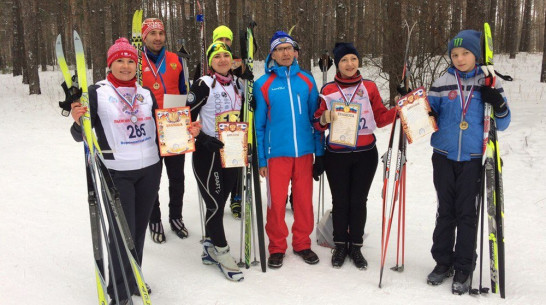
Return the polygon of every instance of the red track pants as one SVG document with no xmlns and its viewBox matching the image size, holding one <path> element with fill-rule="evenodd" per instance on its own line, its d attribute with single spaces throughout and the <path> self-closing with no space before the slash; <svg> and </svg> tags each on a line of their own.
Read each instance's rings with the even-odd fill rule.
<svg viewBox="0 0 546 305">
<path fill-rule="evenodd" d="M 310 235 L 313 231 L 314 221 L 312 197 L 313 187 L 312 173 L 313 163 L 313 155 L 309 154 L 298 158 L 292 157 L 279 157 L 268 159 L 268 198 L 267 221 L 265 228 L 269 239 L 269 245 L 268 249 L 270 254 L 277 253 L 285 253 L 287 246 L 288 229 L 285 220 L 286 202 L 289 182 L 292 181 L 292 185 L 294 212 L 294 222 L 292 228 L 292 246 L 295 251 L 300 251 L 311 247 Z"/>
</svg>

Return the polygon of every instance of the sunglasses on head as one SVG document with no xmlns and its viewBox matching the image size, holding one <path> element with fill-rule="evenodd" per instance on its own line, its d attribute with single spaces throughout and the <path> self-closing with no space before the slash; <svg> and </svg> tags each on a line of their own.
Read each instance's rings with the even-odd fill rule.
<svg viewBox="0 0 546 305">
<path fill-rule="evenodd" d="M 220 42 L 213 44 L 210 48 L 207 54 L 207 58 L 211 56 L 212 53 L 219 51 L 225 51 L 231 53 L 231 50 L 229 46 L 224 43 Z"/>
</svg>

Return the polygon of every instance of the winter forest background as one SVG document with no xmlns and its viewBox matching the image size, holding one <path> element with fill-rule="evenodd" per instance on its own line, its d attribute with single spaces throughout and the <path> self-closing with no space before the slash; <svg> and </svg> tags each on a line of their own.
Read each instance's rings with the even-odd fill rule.
<svg viewBox="0 0 546 305">
<path fill-rule="evenodd" d="M 295 25 L 292 34 L 301 46 L 300 65 L 307 70 L 317 63 L 324 49 L 331 51 L 336 41 L 350 41 L 355 43 L 363 58 L 363 65 L 374 65 L 382 71 L 381 77 L 389 80 L 389 90 L 392 97 L 401 76 L 406 38 L 405 20 L 411 25 L 417 21 L 410 49 L 412 85 L 429 87 L 433 81 L 445 68 L 448 58 L 443 56 L 446 52 L 448 40 L 463 28 L 482 30 L 484 22 L 489 22 L 493 31 L 495 53 L 509 53 L 511 58 L 515 58 L 518 52 L 542 52 L 546 47 L 545 30 L 546 0 L 377 0 L 342 1 L 326 0 L 203 0 L 205 7 L 206 39 L 209 44 L 213 29 L 220 24 L 228 25 L 234 32 L 234 53 L 240 54 L 239 33 L 252 19 L 258 23 L 255 32 L 258 48 L 255 60 L 263 60 L 267 56 L 270 36 L 277 30 L 288 30 Z M 116 38 L 123 36 L 130 38 L 132 14 L 137 9 L 144 9 L 144 17 L 159 17 L 165 22 L 168 49 L 174 51 L 179 49 L 183 40 L 194 60 L 190 60 L 190 76 L 198 63 L 199 49 L 198 25 L 196 21 L 196 0 L 1 0 L 0 5 L 0 40 L 5 44 L 0 50 L 0 72 L 23 76 L 23 83 L 29 84 L 30 94 L 41 94 L 39 72 L 56 66 L 54 48 L 55 38 L 60 32 L 69 65 L 73 64 L 72 30 L 76 29 L 83 38 L 89 68 L 93 68 L 93 83 L 104 78 L 106 71 L 106 51 Z M 546 82 L 546 51 L 542 60 L 541 81 Z"/>
</svg>

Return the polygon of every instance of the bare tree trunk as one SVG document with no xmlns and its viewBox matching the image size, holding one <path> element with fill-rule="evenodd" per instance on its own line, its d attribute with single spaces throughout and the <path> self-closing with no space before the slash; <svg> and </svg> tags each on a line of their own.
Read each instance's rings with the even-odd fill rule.
<svg viewBox="0 0 546 305">
<path fill-rule="evenodd" d="M 207 47 L 212 41 L 212 35 L 213 31 L 218 25 L 218 17 L 216 5 L 216 1 L 214 0 L 206 0 L 203 2 L 206 2 L 206 7 L 205 5 L 206 10 L 205 14 L 206 16 L 205 39 Z"/>
<path fill-rule="evenodd" d="M 493 38 L 493 46 L 497 45 L 498 41 L 499 41 L 499 37 L 497 37 L 498 33 L 497 28 L 497 18 L 499 14 L 498 11 L 498 0 L 491 0 L 489 9 L 488 18 L 487 22 L 489 23 Z"/>
<path fill-rule="evenodd" d="M 304 33 L 310 33 L 312 30 L 312 13 L 310 12 L 312 7 L 312 1 L 299 1 L 297 5 L 297 9 L 298 13 L 295 20 L 296 24 L 294 31 L 297 34 L 295 38 L 300 44 L 301 49 L 298 61 L 300 67 L 306 70 L 311 70 L 311 59 L 314 51 L 312 47 L 312 40 L 315 39 L 314 35 L 307 35 Z"/>
<path fill-rule="evenodd" d="M 360 56 L 359 61 L 362 65 L 362 58 L 365 53 L 365 45 L 370 42 L 368 38 L 365 34 L 365 28 L 364 11 L 365 7 L 364 5 L 364 1 L 358 1 L 356 5 L 356 12 L 357 10 L 356 19 L 356 24 L 353 30 L 356 34 L 354 42 L 355 42 L 355 46 L 359 52 Z M 366 6 L 366 11 L 368 8 Z"/>
<path fill-rule="evenodd" d="M 455 37 L 457 33 L 461 30 L 462 22 L 462 9 L 461 0 L 453 0 L 451 3 L 452 7 L 451 26 L 450 33 L 449 37 Z"/>
<path fill-rule="evenodd" d="M 93 84 L 103 79 L 105 79 L 106 75 L 105 68 L 106 70 L 106 57 L 107 49 L 105 43 L 106 41 L 105 28 L 101 22 L 92 22 L 90 25 L 92 34 L 93 32 L 91 47 L 93 56 L 92 60 L 93 74 Z M 91 19 L 96 21 L 103 20 L 105 15 L 105 11 L 103 8 L 101 0 L 91 0 L 90 5 L 94 8 L 90 10 L 90 15 Z"/>
<path fill-rule="evenodd" d="M 47 71 L 47 47 L 45 43 L 48 37 L 46 34 L 46 30 L 50 27 L 38 27 L 37 31 L 36 36 L 39 39 L 33 43 L 37 45 L 36 47 L 37 53 L 37 65 L 41 65 L 41 71 Z M 40 25 L 46 24 L 45 22 L 46 18 L 44 17 L 45 11 L 44 5 L 46 4 L 42 1 L 37 1 L 36 4 L 36 22 Z"/>
<path fill-rule="evenodd" d="M 13 31 L 12 57 L 13 67 L 13 76 L 18 76 L 23 74 L 24 50 L 24 37 L 22 15 L 20 8 L 20 4 L 19 0 L 14 0 L 12 8 L 13 26 L 14 24 Z"/>
<path fill-rule="evenodd" d="M 486 16 L 485 1 L 481 0 L 467 0 L 467 7 L 466 14 L 467 14 L 466 18 L 465 29 L 472 29 L 476 30 L 481 31 L 483 27 L 483 24 L 486 20 Z M 512 1 L 514 0 L 509 0 Z"/>
<path fill-rule="evenodd" d="M 26 9 L 22 10 L 22 19 L 25 25 L 24 30 L 26 55 L 26 60 L 28 63 L 28 72 L 29 94 L 41 94 L 40 85 L 40 81 L 38 71 L 38 44 L 35 42 L 38 41 L 38 23 L 36 22 L 37 14 L 37 3 L 33 0 L 20 0 L 19 6 Z"/>
<path fill-rule="evenodd" d="M 520 52 L 530 52 L 530 46 L 532 21 L 532 10 L 533 0 L 524 0 L 524 11 L 522 15 L 523 17 L 522 22 L 521 37 L 519 49 Z"/>
<path fill-rule="evenodd" d="M 374 37 L 373 47 L 371 48 L 372 57 L 378 57 L 382 53 L 383 45 L 385 42 L 384 35 L 378 34 L 383 32 L 383 23 L 382 18 L 384 14 L 384 10 L 382 8 L 381 4 L 377 3 L 376 1 L 372 1 L 373 5 L 372 13 L 373 23 L 373 33 L 370 34 Z"/>
<path fill-rule="evenodd" d="M 347 22 L 346 21 L 348 17 L 346 1 L 335 1 L 337 2 L 335 10 L 336 10 L 336 16 L 335 20 L 336 24 L 336 41 L 346 41 L 347 37 L 347 30 L 346 26 Z"/>
<path fill-rule="evenodd" d="M 507 30 L 506 43 L 508 46 L 508 51 L 510 54 L 509 59 L 515 59 L 518 48 L 517 46 L 518 40 L 518 31 L 519 9 L 518 11 L 519 5 L 519 0 L 510 0 L 506 9 L 507 13 Z"/>
<path fill-rule="evenodd" d="M 542 71 L 540 71 L 540 82 L 542 83 L 546 83 L 546 8 L 544 11 L 544 45 L 542 48 Z"/>
<path fill-rule="evenodd" d="M 383 70 L 388 74 L 389 78 L 390 105 L 394 107 L 394 100 L 392 99 L 396 94 L 396 88 L 400 82 L 403 63 L 404 48 L 399 46 L 400 42 L 404 41 L 400 24 L 401 16 L 401 6 L 400 2 L 390 2 L 388 1 L 384 3 L 383 11 L 386 17 L 385 26 L 383 32 L 384 37 L 383 44 Z"/>
</svg>

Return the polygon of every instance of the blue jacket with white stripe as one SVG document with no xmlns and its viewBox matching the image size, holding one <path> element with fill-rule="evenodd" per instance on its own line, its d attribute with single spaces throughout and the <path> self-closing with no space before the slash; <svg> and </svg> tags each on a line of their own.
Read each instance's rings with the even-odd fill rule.
<svg viewBox="0 0 546 305">
<path fill-rule="evenodd" d="M 318 107 L 319 100 L 317 87 L 313 77 L 305 71 L 301 71 L 295 58 L 291 66 L 279 66 L 269 55 L 266 60 L 265 75 L 256 80 L 253 93 L 256 101 L 255 118 L 255 123 L 258 151 L 259 167 L 267 167 L 267 160 L 276 157 L 298 157 L 313 153 L 318 156 L 323 156 L 324 150 L 320 133 L 313 128 L 314 113 Z"/>
<path fill-rule="evenodd" d="M 434 82 L 428 93 L 428 99 L 433 110 L 438 114 L 437 121 L 439 130 L 432 135 L 431 141 L 434 151 L 442 154 L 455 161 L 468 161 L 474 158 L 481 158 L 483 149 L 484 105 L 481 96 L 480 89 L 484 83 L 485 75 L 478 67 L 470 72 L 464 73 L 450 67 L 446 73 Z M 459 78 L 461 82 L 464 98 L 467 99 L 469 93 L 474 89 L 472 94 L 464 120 L 468 123 L 468 127 L 465 131 L 459 127 L 463 119 L 463 108 L 457 81 L 455 73 L 459 73 Z M 497 129 L 503 131 L 510 125 L 511 115 L 509 108 L 503 113 L 495 113 Z M 498 77 L 495 86 L 506 102 L 506 97 Z"/>
</svg>

